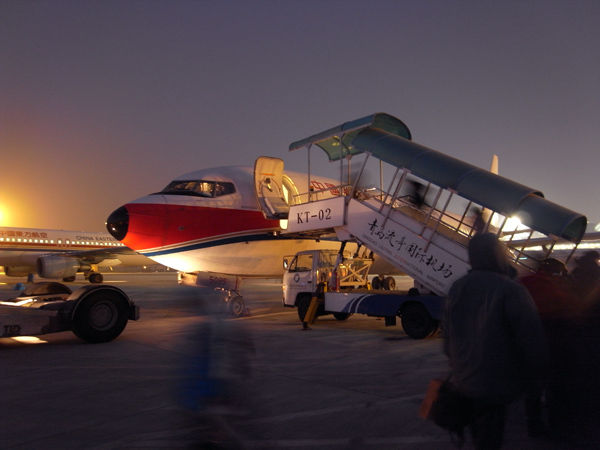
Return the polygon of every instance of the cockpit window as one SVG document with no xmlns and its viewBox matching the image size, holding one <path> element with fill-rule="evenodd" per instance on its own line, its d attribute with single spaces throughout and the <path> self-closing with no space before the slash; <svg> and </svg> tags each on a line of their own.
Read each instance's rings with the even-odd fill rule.
<svg viewBox="0 0 600 450">
<path fill-rule="evenodd" d="M 215 182 L 199 180 L 175 180 L 162 190 L 160 194 L 185 195 L 191 195 L 205 197 L 217 197 L 235 193 L 235 188 L 233 183 L 223 182 Z"/>
</svg>

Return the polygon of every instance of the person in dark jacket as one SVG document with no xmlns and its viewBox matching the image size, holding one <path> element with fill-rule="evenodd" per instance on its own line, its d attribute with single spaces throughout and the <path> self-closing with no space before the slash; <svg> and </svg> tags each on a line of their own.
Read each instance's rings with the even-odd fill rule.
<svg viewBox="0 0 600 450">
<path fill-rule="evenodd" d="M 515 271 L 508 261 L 506 255 L 506 248 L 492 233 L 483 233 L 472 237 L 469 247 L 469 256 L 472 270 L 454 283 L 447 296 L 443 319 L 443 348 L 449 359 L 451 373 L 450 380 L 459 392 L 473 400 L 473 419 L 470 427 L 475 448 L 489 450 L 502 448 L 507 405 L 519 398 L 532 383 L 540 383 L 547 367 L 548 357 L 546 342 L 536 307 L 526 288 L 514 279 Z"/>
<path fill-rule="evenodd" d="M 589 250 L 576 260 L 576 265 L 572 272 L 573 283 L 575 291 L 580 295 L 580 302 L 587 306 L 587 305 L 594 290 L 600 287 L 600 266 L 597 264 L 600 258 L 600 254 L 594 250 Z"/>
<path fill-rule="evenodd" d="M 549 433 L 556 436 L 564 433 L 566 427 L 573 419 L 573 415 L 568 407 L 570 403 L 565 386 L 570 373 L 573 369 L 573 341 L 577 327 L 576 324 L 579 310 L 577 298 L 573 291 L 572 286 L 565 264 L 553 258 L 547 258 L 541 263 L 537 272 L 523 277 L 519 280 L 527 289 L 536 305 L 548 344 L 550 361 L 546 378 L 547 384 L 545 392 L 537 390 L 535 385 L 525 396 L 525 402 L 528 421 L 528 431 L 531 436 L 541 436 Z M 543 403 L 546 405 L 550 429 L 548 430 L 542 419 Z"/>
</svg>

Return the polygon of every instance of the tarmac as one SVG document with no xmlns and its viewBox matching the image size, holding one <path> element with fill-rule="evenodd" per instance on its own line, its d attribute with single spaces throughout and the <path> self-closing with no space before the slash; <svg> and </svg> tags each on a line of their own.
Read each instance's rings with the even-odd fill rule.
<svg viewBox="0 0 600 450">
<path fill-rule="evenodd" d="M 198 314 L 198 304 L 219 300 L 221 293 L 177 285 L 175 274 L 105 274 L 105 283 L 119 286 L 141 307 L 141 319 L 128 324 L 121 336 L 107 344 L 86 344 L 68 331 L 31 338 L 0 338 L 0 380 L 3 416 L 0 431 L 0 450 L 59 450 L 184 449 L 202 448 L 202 421 L 199 416 L 185 411 L 178 395 L 184 369 L 197 349 L 196 331 L 208 318 Z M 400 325 L 386 328 L 382 320 L 356 315 L 343 322 L 328 316 L 319 318 L 308 331 L 303 331 L 295 310 L 281 305 L 281 286 L 277 281 L 261 280 L 244 283 L 243 293 L 249 310 L 249 316 L 234 320 L 247 331 L 255 348 L 251 373 L 245 380 L 242 400 L 247 414 L 236 418 L 234 429 L 247 449 L 375 449 L 440 450 L 456 448 L 445 431 L 418 417 L 418 410 L 430 380 L 447 375 L 447 360 L 443 354 L 440 335 L 424 340 L 414 340 L 405 335 Z M 544 439 L 534 439 L 527 436 L 523 401 L 510 406 L 505 435 L 505 449 L 529 450 L 578 448 Z M 0 295 L 4 299 L 17 295 L 12 289 L 18 280 L 0 276 Z M 469 441 L 463 449 L 474 448 Z"/>
</svg>

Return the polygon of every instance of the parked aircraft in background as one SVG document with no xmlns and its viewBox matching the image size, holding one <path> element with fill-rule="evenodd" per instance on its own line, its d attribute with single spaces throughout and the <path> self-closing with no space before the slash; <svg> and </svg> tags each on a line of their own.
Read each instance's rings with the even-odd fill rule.
<svg viewBox="0 0 600 450">
<path fill-rule="evenodd" d="M 151 260 L 136 253 L 106 233 L 11 227 L 0 227 L 0 266 L 3 266 L 5 274 L 12 277 L 26 277 L 32 274 L 36 274 L 42 278 L 60 278 L 66 281 L 74 281 L 77 273 L 82 272 L 91 283 L 101 283 L 104 276 L 97 270 L 101 267 L 124 266 L 141 266 L 155 263 Z"/>
</svg>

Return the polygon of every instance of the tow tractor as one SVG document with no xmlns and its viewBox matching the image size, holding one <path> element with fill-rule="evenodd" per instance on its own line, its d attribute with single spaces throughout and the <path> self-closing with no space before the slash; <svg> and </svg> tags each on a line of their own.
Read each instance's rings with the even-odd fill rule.
<svg viewBox="0 0 600 450">
<path fill-rule="evenodd" d="M 0 302 L 0 337 L 32 336 L 71 330 L 79 338 L 90 343 L 102 343 L 111 341 L 120 335 L 127 325 L 128 320 L 139 320 L 139 307 L 133 303 L 123 291 L 114 286 L 102 285 L 91 285 L 82 287 L 72 292 L 68 286 L 57 282 L 38 282 L 30 285 L 15 298 Z"/>
<path fill-rule="evenodd" d="M 406 292 L 387 290 L 372 290 L 368 277 L 370 268 L 373 262 L 371 257 L 352 256 L 343 250 L 309 250 L 300 252 L 292 257 L 284 258 L 283 296 L 283 305 L 289 307 L 297 307 L 299 318 L 305 328 L 319 316 L 331 314 L 338 320 L 345 320 L 355 313 L 384 318 L 386 326 L 396 325 L 396 317 L 400 317 L 402 326 L 407 335 L 416 339 L 421 339 L 431 336 L 436 332 L 441 317 L 444 297 L 434 295 L 419 295 L 419 291 L 414 288 Z M 391 286 L 390 280 L 382 285 Z"/>
</svg>

